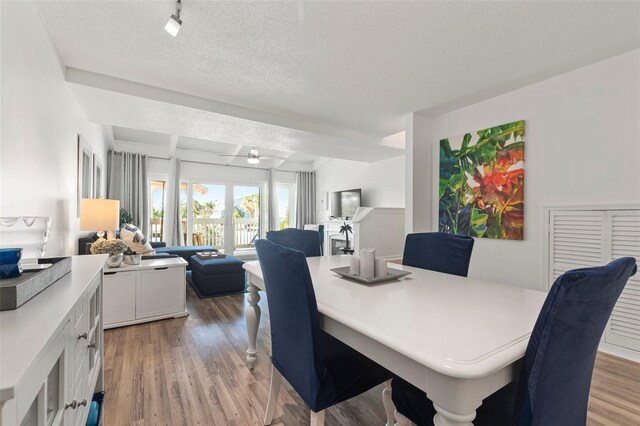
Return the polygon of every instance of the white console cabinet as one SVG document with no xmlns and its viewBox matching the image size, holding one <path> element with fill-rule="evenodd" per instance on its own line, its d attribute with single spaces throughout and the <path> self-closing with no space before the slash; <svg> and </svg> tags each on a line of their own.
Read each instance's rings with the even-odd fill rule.
<svg viewBox="0 0 640 426">
<path fill-rule="evenodd" d="M 72 271 L 16 310 L 0 312 L 0 425 L 40 426 L 59 425 L 81 426 L 85 424 L 93 394 L 103 390 L 102 270 L 106 256 L 74 256 L 72 260 Z"/>
<path fill-rule="evenodd" d="M 117 268 L 104 268 L 104 322 L 105 328 L 118 327 L 161 319 L 188 315 L 186 308 L 186 261 L 181 257 L 163 259 L 143 260 L 140 265 L 122 265 Z"/>
</svg>

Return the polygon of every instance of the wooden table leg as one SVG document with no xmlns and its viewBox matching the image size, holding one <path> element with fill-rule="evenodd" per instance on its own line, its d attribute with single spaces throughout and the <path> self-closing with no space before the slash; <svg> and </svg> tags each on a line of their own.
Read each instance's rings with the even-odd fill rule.
<svg viewBox="0 0 640 426">
<path fill-rule="evenodd" d="M 248 298 L 249 305 L 245 311 L 245 316 L 247 328 L 248 340 L 248 348 L 246 352 L 246 359 L 249 369 L 253 369 L 257 360 L 257 346 L 256 344 L 261 314 L 261 310 L 258 303 L 260 301 L 259 288 L 250 282 L 249 281 L 247 298 Z"/>
</svg>

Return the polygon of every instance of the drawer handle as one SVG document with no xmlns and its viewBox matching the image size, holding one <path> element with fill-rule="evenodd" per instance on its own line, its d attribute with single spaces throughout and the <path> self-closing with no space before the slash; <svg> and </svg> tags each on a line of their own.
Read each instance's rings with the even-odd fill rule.
<svg viewBox="0 0 640 426">
<path fill-rule="evenodd" d="M 87 402 L 88 402 L 86 398 L 85 397 L 82 401 L 77 403 L 77 407 L 84 406 L 86 407 L 87 406 Z"/>
<path fill-rule="evenodd" d="M 75 399 L 70 402 L 65 403 L 64 409 L 66 410 L 66 409 L 70 408 L 75 409 L 77 406 L 77 402 Z"/>
<path fill-rule="evenodd" d="M 95 349 L 96 347 L 96 343 L 94 342 L 90 344 L 86 347 L 90 349 L 91 348 Z"/>
<path fill-rule="evenodd" d="M 88 332 L 86 331 L 78 335 L 78 340 L 81 339 L 87 339 L 88 335 Z"/>
<path fill-rule="evenodd" d="M 156 267 L 153 269 L 158 270 L 164 270 L 169 268 L 167 267 Z"/>
<path fill-rule="evenodd" d="M 113 275 L 117 274 L 117 272 L 104 272 L 104 275 Z"/>
</svg>

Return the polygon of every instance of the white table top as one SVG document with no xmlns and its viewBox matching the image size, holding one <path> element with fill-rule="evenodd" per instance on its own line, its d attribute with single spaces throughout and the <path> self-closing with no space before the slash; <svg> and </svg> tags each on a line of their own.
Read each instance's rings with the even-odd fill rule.
<svg viewBox="0 0 640 426">
<path fill-rule="evenodd" d="M 314 285 L 319 312 L 338 321 L 431 369 L 452 377 L 467 378 L 485 377 L 524 356 L 529 337 L 546 296 L 545 292 L 519 288 L 394 264 L 388 267 L 412 271 L 412 275 L 396 281 L 372 286 L 368 286 L 343 279 L 329 269 L 348 265 L 350 256 L 324 256 L 307 259 Z M 245 270 L 262 280 L 262 274 L 258 261 L 244 263 Z"/>
<path fill-rule="evenodd" d="M 106 259 L 106 255 L 88 255 L 84 256 L 73 256 L 71 272 L 62 277 L 33 298 L 17 309 L 0 312 L 0 401 L 12 398 L 14 389 L 34 364 L 37 356 L 54 334 L 57 329 L 89 285 L 100 272 Z"/>
</svg>

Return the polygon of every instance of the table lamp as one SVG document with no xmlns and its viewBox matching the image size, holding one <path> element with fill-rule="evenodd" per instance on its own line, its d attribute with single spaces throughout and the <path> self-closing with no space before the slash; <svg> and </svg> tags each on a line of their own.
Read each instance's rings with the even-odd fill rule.
<svg viewBox="0 0 640 426">
<path fill-rule="evenodd" d="M 119 221 L 120 201 L 108 199 L 82 199 L 80 207 L 80 231 L 96 231 L 99 238 L 104 238 L 104 230 L 107 230 L 107 239 L 115 239 L 114 230 L 119 228 Z"/>
</svg>

